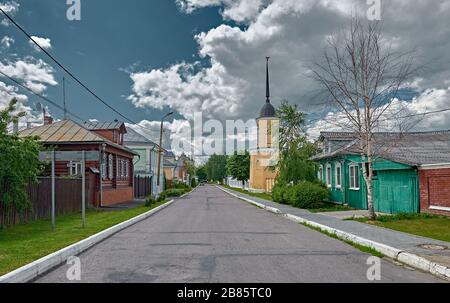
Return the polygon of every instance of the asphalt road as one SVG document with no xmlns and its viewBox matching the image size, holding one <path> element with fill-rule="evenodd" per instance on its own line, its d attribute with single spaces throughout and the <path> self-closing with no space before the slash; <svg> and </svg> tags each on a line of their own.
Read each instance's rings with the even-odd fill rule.
<svg viewBox="0 0 450 303">
<path fill-rule="evenodd" d="M 213 186 L 202 186 L 189 195 L 183 198 L 151 217 L 118 233 L 81 254 L 81 282 L 335 282 L 368 282 L 366 274 L 369 267 L 366 263 L 370 255 L 363 253 L 349 245 L 276 215 L 264 211 L 230 196 Z M 381 282 L 443 282 L 431 275 L 381 260 Z M 69 282 L 65 276 L 69 266 L 65 264 L 41 277 L 35 282 Z"/>
</svg>

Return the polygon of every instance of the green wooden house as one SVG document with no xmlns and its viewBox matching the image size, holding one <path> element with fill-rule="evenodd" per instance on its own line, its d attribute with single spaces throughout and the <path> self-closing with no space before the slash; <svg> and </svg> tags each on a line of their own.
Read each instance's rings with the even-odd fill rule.
<svg viewBox="0 0 450 303">
<path fill-rule="evenodd" d="M 421 165 L 445 161 L 450 162 L 450 153 L 448 149 L 448 132 L 424 132 L 420 133 L 396 134 L 392 133 L 377 133 L 373 142 L 374 148 L 378 148 L 378 155 L 374 161 L 373 195 L 375 211 L 392 214 L 399 213 L 416 213 L 420 211 L 418 171 Z M 362 162 L 359 150 L 359 143 L 354 134 L 345 132 L 323 132 L 320 137 L 323 153 L 312 158 L 319 163 L 318 177 L 326 184 L 330 191 L 332 201 L 341 204 L 345 204 L 358 209 L 367 209 L 367 194 L 365 182 L 363 177 Z M 444 143 L 446 152 L 441 152 L 435 146 L 440 143 Z"/>
</svg>

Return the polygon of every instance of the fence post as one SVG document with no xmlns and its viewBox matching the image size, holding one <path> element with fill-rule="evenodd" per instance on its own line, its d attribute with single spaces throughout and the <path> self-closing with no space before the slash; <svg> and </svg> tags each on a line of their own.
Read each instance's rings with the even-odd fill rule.
<svg viewBox="0 0 450 303">
<path fill-rule="evenodd" d="M 52 187 L 52 191 L 51 195 L 52 205 L 51 213 L 52 219 L 52 231 L 55 231 L 56 226 L 55 221 L 55 152 L 53 149 L 52 154 L 52 183 L 51 181 Z"/>
<path fill-rule="evenodd" d="M 81 165 L 82 177 L 82 228 L 85 228 L 85 214 L 86 198 L 85 200 L 86 192 L 86 187 L 85 180 L 86 182 L 85 173 L 85 152 L 83 149 L 82 154 L 82 161 Z"/>
</svg>

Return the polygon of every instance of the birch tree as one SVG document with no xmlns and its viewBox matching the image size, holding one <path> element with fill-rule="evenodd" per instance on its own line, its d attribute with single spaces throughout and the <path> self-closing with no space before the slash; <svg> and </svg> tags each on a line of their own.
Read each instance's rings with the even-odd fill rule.
<svg viewBox="0 0 450 303">
<path fill-rule="evenodd" d="M 357 18 L 353 18 L 348 29 L 333 35 L 327 41 L 327 46 L 321 59 L 315 63 L 313 70 L 314 79 L 319 83 L 335 110 L 340 113 L 341 119 L 330 122 L 341 129 L 353 132 L 358 142 L 358 151 L 361 157 L 362 167 L 362 172 L 367 190 L 367 200 L 370 219 L 375 219 L 375 214 L 373 202 L 373 161 L 380 153 L 380 144 L 384 144 L 384 148 L 389 148 L 388 142 L 374 144 L 376 132 L 380 130 L 389 131 L 395 129 L 399 133 L 405 131 L 408 126 L 407 121 L 401 119 L 407 109 L 400 106 L 401 102 L 392 102 L 399 98 L 399 92 L 416 71 L 413 67 L 413 52 L 401 53 L 394 51 L 382 34 L 380 22 L 361 21 Z"/>
</svg>

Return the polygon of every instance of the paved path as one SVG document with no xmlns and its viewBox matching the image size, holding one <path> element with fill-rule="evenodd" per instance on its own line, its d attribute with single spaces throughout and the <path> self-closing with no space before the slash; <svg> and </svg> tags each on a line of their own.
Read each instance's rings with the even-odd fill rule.
<svg viewBox="0 0 450 303">
<path fill-rule="evenodd" d="M 80 255 L 82 266 L 82 282 L 367 282 L 366 273 L 368 268 L 366 261 L 369 256 L 342 242 L 243 202 L 212 186 L 201 186 L 192 193 L 151 217 L 114 235 Z M 381 266 L 382 282 L 442 282 L 428 274 L 399 266 L 383 260 Z M 39 278 L 36 282 L 68 282 L 66 278 L 67 264 Z"/>
<path fill-rule="evenodd" d="M 259 203 L 279 209 L 281 212 L 295 215 L 303 218 L 312 221 L 343 231 L 380 243 L 423 257 L 431 261 L 436 262 L 448 267 L 450 266 L 450 249 L 442 250 L 433 250 L 422 248 L 421 245 L 427 244 L 431 244 L 450 248 L 450 243 L 413 235 L 367 224 L 355 221 L 345 221 L 329 215 L 312 213 L 306 210 L 293 207 L 288 205 L 284 205 L 238 192 L 232 191 L 236 195 L 254 200 Z"/>
</svg>

